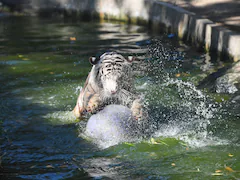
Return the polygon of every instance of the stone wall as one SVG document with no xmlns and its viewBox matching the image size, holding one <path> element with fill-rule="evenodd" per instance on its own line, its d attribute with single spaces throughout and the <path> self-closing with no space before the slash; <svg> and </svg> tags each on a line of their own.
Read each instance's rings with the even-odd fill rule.
<svg viewBox="0 0 240 180">
<path fill-rule="evenodd" d="M 148 27 L 155 31 L 164 31 L 170 33 L 174 33 L 182 40 L 190 42 L 195 46 L 199 48 L 203 48 L 207 51 L 215 52 L 220 58 L 229 58 L 235 61 L 240 60 L 240 35 L 229 30 L 207 19 L 202 18 L 177 6 L 172 5 L 167 3 L 154 0 L 27 0 L 21 0 L 29 3 L 25 5 L 26 9 L 30 7 L 34 12 L 38 13 L 57 12 L 62 13 L 67 16 L 73 16 L 89 18 L 97 18 L 101 19 L 126 21 L 130 23 L 135 23 L 150 26 Z M 3 2 L 8 0 L 0 0 Z"/>
</svg>

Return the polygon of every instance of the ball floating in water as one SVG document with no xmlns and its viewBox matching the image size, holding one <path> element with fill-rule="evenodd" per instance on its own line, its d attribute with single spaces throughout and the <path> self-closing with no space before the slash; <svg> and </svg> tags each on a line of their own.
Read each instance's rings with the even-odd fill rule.
<svg viewBox="0 0 240 180">
<path fill-rule="evenodd" d="M 94 115 L 92 115 L 88 121 L 86 128 L 86 132 L 85 132 L 87 136 L 94 139 L 98 141 L 105 142 L 110 142 L 110 140 L 113 144 L 117 144 L 121 142 L 125 142 L 135 137 L 136 135 L 138 130 L 137 129 L 137 121 L 132 118 L 132 114 L 130 109 L 124 106 L 120 105 L 108 105 L 101 111 Z"/>
</svg>

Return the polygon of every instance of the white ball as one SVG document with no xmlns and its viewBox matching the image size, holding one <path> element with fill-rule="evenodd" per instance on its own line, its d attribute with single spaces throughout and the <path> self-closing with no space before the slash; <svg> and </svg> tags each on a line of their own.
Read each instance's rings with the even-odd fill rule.
<svg viewBox="0 0 240 180">
<path fill-rule="evenodd" d="M 130 109 L 124 106 L 120 105 L 108 105 L 101 111 L 94 115 L 92 115 L 88 121 L 85 134 L 89 137 L 93 139 L 95 143 L 106 143 L 110 145 L 114 145 L 119 143 L 122 142 L 130 141 L 138 134 L 137 121 L 132 118 L 132 114 Z"/>
</svg>

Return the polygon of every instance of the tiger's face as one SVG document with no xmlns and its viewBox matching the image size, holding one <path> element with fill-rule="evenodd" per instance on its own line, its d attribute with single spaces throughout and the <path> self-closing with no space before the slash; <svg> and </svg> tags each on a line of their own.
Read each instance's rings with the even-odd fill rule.
<svg viewBox="0 0 240 180">
<path fill-rule="evenodd" d="M 131 71 L 131 62 L 133 59 L 131 56 L 126 59 L 121 55 L 114 52 L 107 52 L 102 55 L 98 58 L 90 58 L 90 63 L 94 64 L 96 73 L 96 78 L 103 90 L 104 96 L 107 97 L 117 96 L 119 90 L 127 88 L 128 85 L 129 87 L 129 77 L 130 79 L 132 74 Z"/>
</svg>

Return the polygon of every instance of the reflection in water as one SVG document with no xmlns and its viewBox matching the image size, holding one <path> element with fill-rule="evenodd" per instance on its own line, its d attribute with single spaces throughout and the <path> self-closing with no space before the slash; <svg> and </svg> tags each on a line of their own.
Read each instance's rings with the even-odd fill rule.
<svg viewBox="0 0 240 180">
<path fill-rule="evenodd" d="M 205 66 L 205 55 L 196 53 L 190 48 L 177 42 L 173 39 L 169 40 L 164 34 L 160 37 L 155 36 L 156 42 L 142 27 L 107 23 L 85 23 L 66 20 L 60 20 L 19 17 L 0 18 L 0 79 L 1 83 L 0 92 L 0 113 L 1 171 L 0 176 L 4 179 L 85 179 L 93 178 L 145 179 L 205 179 L 211 179 L 216 169 L 220 169 L 225 177 L 233 177 L 240 178 L 237 172 L 239 168 L 239 123 L 234 116 L 229 116 L 228 109 L 222 110 L 222 102 L 218 103 L 193 85 L 205 75 L 200 68 Z M 107 50 L 113 50 L 126 55 L 135 55 L 147 61 L 142 69 L 151 69 L 144 74 L 139 74 L 136 82 L 139 92 L 145 95 L 151 118 L 150 128 L 145 130 L 155 138 L 146 138 L 135 143 L 124 143 L 104 149 L 100 149 L 90 141 L 79 137 L 86 125 L 86 121 L 79 122 L 81 128 L 75 124 L 75 120 L 70 112 L 74 106 L 80 89 L 91 67 L 88 61 L 89 57 L 101 53 Z M 226 165 L 237 171 L 231 174 L 224 170 Z M 213 69 L 203 68 L 209 72 Z M 73 43 L 70 37 L 76 38 Z M 234 158 L 228 156 L 229 152 Z M 214 62 L 211 66 L 215 66 Z"/>
</svg>

